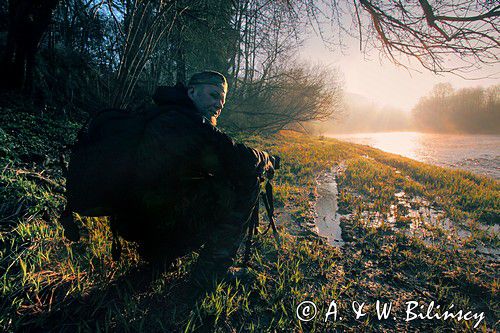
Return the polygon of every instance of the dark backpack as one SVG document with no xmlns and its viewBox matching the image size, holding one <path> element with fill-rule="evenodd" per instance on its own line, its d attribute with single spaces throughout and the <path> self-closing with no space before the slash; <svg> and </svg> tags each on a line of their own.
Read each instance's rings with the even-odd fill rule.
<svg viewBox="0 0 500 333">
<path fill-rule="evenodd" d="M 67 176 L 67 190 L 68 210 L 87 216 L 94 216 L 111 215 L 113 207 L 116 203 L 116 193 L 124 193 L 127 187 L 127 180 L 130 180 L 133 161 L 133 155 L 144 127 L 144 117 L 138 114 L 133 114 L 117 109 L 109 109 L 101 112 L 90 121 L 86 127 L 79 132 L 78 140 L 72 150 Z"/>
</svg>

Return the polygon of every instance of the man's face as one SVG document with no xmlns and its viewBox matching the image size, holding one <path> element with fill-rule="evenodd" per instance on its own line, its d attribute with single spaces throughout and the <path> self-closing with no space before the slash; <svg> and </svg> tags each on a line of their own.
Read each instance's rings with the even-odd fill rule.
<svg viewBox="0 0 500 333">
<path fill-rule="evenodd" d="M 226 92 L 224 90 L 222 86 L 218 86 L 207 84 L 202 84 L 200 85 L 196 85 L 188 89 L 188 94 L 198 110 L 205 118 L 209 119 L 213 122 L 218 118 L 225 103 Z"/>
</svg>

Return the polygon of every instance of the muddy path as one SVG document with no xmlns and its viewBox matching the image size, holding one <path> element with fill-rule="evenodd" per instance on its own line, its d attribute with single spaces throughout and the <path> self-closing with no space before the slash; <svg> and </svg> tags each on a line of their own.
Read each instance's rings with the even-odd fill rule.
<svg viewBox="0 0 500 333">
<path fill-rule="evenodd" d="M 334 264 L 342 273 L 335 276 L 335 283 L 345 286 L 342 292 L 340 307 L 342 311 L 349 311 L 347 304 L 364 301 L 370 309 L 378 301 L 390 303 L 394 306 L 394 318 L 382 322 L 372 317 L 366 320 L 374 331 L 410 331 L 463 330 L 464 324 L 458 321 L 452 322 L 432 320 L 404 321 L 407 302 L 417 302 L 424 307 L 434 302 L 444 308 L 453 305 L 459 310 L 468 311 L 484 316 L 484 320 L 477 320 L 473 323 L 488 331 L 487 326 L 497 326 L 498 307 L 490 305 L 498 295 L 493 282 L 498 276 L 498 247 L 480 246 L 479 240 L 473 241 L 474 232 L 464 229 L 466 223 L 454 220 L 447 215 L 445 210 L 426 196 L 418 196 L 400 187 L 388 188 L 389 197 L 380 207 L 373 203 L 378 193 L 364 192 L 360 184 L 346 180 L 344 172 L 352 172 L 349 167 L 329 170 L 318 175 L 313 205 L 315 214 L 314 223 L 307 225 L 330 245 L 341 246 L 341 255 Z M 484 233 L 497 233 L 496 226 L 485 226 Z M 348 319 L 347 325 L 355 327 L 361 325 L 359 321 Z M 401 170 L 393 170 L 394 174 L 401 174 Z M 368 184 L 372 184 L 372 180 L 368 178 Z"/>
</svg>

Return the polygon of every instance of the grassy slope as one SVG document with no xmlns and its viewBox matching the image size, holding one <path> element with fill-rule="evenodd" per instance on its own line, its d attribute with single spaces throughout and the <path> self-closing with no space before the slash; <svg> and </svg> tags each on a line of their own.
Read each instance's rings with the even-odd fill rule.
<svg viewBox="0 0 500 333">
<path fill-rule="evenodd" d="M 475 248 L 481 244 L 498 249 L 498 237 L 480 227 L 498 221 L 500 206 L 499 183 L 470 173 L 434 167 L 369 148 L 321 138 L 311 138 L 291 133 L 282 133 L 272 138 L 244 138 L 250 145 L 266 149 L 283 157 L 283 165 L 275 180 L 276 198 L 283 211 L 291 213 L 288 219 L 283 213 L 282 248 L 278 249 L 271 236 L 258 236 L 248 272 L 241 278 L 220 284 L 215 291 L 200 299 L 194 308 L 183 305 L 182 296 L 188 285 L 188 270 L 196 254 L 179 259 L 176 268 L 166 273 L 146 272 L 150 277 L 145 285 L 115 282 L 134 274 L 134 267 L 141 266 L 133 245 L 129 243 L 119 264 L 111 261 L 111 240 L 105 219 L 80 219 L 90 230 L 79 244 L 73 244 L 64 240 L 55 218 L 63 203 L 60 192 L 64 184 L 57 161 L 61 145 L 73 141 L 78 126 L 21 113 L 0 112 L 0 199 L 0 217 L 9 217 L 2 220 L 0 276 L 0 328 L 7 330 L 37 327 L 74 330 L 184 331 L 214 327 L 218 331 L 320 331 L 333 328 L 341 330 L 459 330 L 470 328 L 474 322 L 415 320 L 408 324 L 403 319 L 404 302 L 409 300 L 434 301 L 445 306 L 454 303 L 456 308 L 485 312 L 486 321 L 481 324 L 482 330 L 495 330 L 498 319 L 498 262 L 478 255 Z M 467 238 L 457 238 L 447 229 L 426 226 L 426 243 L 419 235 L 409 232 L 403 217 L 398 218 L 400 229 L 384 224 L 378 227 L 369 226 L 362 214 L 366 211 L 389 212 L 391 204 L 396 204 L 395 193 L 402 190 L 409 194 L 425 198 L 470 233 Z M 338 177 L 341 209 L 352 217 L 343 221 L 343 236 L 348 242 L 343 249 L 331 248 L 302 225 L 314 218 L 311 206 L 317 173 L 339 164 L 344 166 Z M 295 308 L 302 300 L 312 300 L 317 304 L 320 316 L 302 324 L 296 319 Z M 377 300 L 392 301 L 399 319 L 378 321 L 373 314 L 373 304 Z M 337 300 L 344 317 L 342 321 L 323 321 L 330 300 Z M 356 321 L 350 310 L 350 301 L 367 302 L 368 315 Z M 18 226 L 6 226 L 9 221 Z"/>
</svg>

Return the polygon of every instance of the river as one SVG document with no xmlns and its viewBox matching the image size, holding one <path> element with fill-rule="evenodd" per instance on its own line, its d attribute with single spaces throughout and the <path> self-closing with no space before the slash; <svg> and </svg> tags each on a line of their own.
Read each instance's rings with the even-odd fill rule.
<svg viewBox="0 0 500 333">
<path fill-rule="evenodd" d="M 376 133 L 330 134 L 326 136 L 354 143 L 368 145 L 381 150 L 411 158 L 419 161 L 441 166 L 463 169 L 479 174 L 488 176 L 498 180 L 500 179 L 500 135 L 460 135 L 411 132 L 380 132 Z"/>
</svg>

